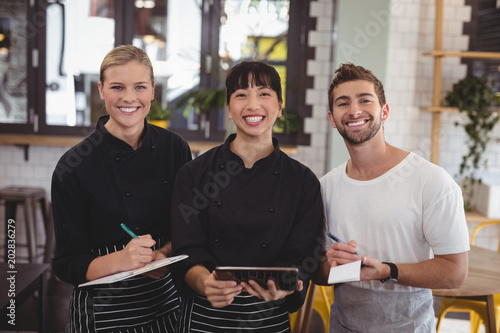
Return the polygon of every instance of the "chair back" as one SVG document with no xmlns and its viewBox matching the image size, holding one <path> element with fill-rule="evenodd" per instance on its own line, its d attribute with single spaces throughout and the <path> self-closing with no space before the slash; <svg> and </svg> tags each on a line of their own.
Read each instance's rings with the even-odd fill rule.
<svg viewBox="0 0 500 333">
<path fill-rule="evenodd" d="M 500 220 L 493 220 L 485 222 L 484 222 L 475 227 L 471 235 L 470 244 L 470 245 L 474 245 L 475 240 L 477 235 L 479 231 L 485 227 L 493 225 L 500 225 Z M 498 239 L 498 246 L 497 251 L 500 252 L 500 228 L 499 226 Z"/>
</svg>

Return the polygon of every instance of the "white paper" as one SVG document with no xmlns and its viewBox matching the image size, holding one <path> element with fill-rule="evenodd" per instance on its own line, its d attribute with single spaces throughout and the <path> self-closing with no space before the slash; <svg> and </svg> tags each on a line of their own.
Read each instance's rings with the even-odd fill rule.
<svg viewBox="0 0 500 333">
<path fill-rule="evenodd" d="M 351 282 L 360 281 L 361 260 L 333 267 L 330 270 L 328 281 L 328 284 L 332 284 L 346 282 Z"/>
<path fill-rule="evenodd" d="M 187 258 L 189 255 L 178 255 L 180 256 L 169 257 L 154 261 L 151 262 L 140 268 L 128 271 L 118 273 L 110 275 L 94 280 L 79 285 L 79 287 L 100 284 L 107 284 L 119 281 L 126 279 L 135 275 L 142 274 L 155 269 L 172 264 L 176 262 Z"/>
</svg>

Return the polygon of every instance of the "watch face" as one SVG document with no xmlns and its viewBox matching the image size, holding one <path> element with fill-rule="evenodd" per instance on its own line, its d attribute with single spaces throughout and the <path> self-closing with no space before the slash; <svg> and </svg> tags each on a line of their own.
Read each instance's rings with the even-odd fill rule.
<svg viewBox="0 0 500 333">
<path fill-rule="evenodd" d="M 386 284 L 395 284 L 399 281 L 398 280 L 394 278 L 390 278 L 386 281 L 383 282 Z"/>
</svg>

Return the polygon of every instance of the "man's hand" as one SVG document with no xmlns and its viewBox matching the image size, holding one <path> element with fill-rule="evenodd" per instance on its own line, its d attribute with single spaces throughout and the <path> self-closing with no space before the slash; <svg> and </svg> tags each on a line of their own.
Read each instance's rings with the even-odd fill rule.
<svg viewBox="0 0 500 333">
<path fill-rule="evenodd" d="M 326 254 L 328 262 L 331 267 L 338 265 L 349 263 L 360 259 L 356 252 L 356 248 L 357 244 L 355 240 L 351 240 L 348 244 L 340 243 L 337 242 L 332 244 Z"/>
</svg>

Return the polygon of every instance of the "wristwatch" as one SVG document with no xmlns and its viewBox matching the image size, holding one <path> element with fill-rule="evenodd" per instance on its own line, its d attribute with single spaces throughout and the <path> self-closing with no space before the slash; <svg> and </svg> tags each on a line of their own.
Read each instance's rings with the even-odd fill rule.
<svg viewBox="0 0 500 333">
<path fill-rule="evenodd" d="M 383 262 L 381 263 L 389 265 L 390 269 L 390 276 L 386 278 L 380 280 L 381 284 L 382 283 L 394 284 L 398 282 L 398 270 L 397 266 L 393 263 L 389 262 Z"/>
</svg>

